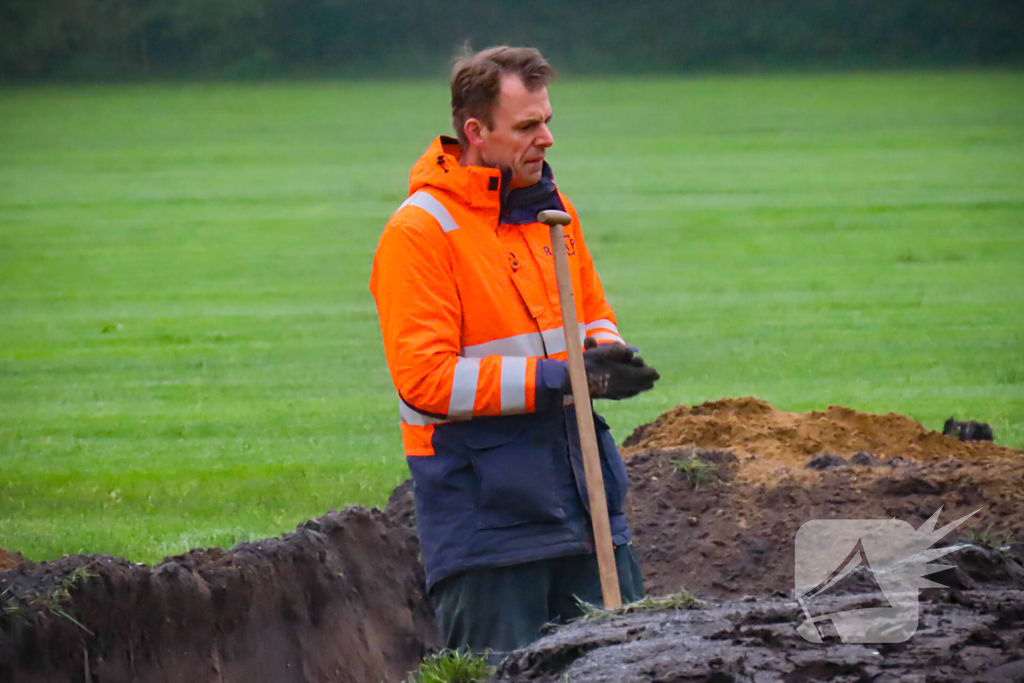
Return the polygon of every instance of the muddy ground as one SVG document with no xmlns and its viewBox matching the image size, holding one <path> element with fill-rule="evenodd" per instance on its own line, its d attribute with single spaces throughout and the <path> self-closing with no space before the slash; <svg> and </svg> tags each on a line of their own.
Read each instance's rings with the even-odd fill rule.
<svg viewBox="0 0 1024 683">
<path fill-rule="evenodd" d="M 922 603 L 917 634 L 903 643 L 872 645 L 840 643 L 813 644 L 800 637 L 793 626 L 801 620 L 797 603 L 775 597 L 715 603 L 705 609 L 665 612 L 633 613 L 596 622 L 579 622 L 563 627 L 531 646 L 511 654 L 500 667 L 496 680 L 547 683 L 620 683 L 646 681 L 664 683 L 798 683 L 816 681 L 894 683 L 963 683 L 967 681 L 1014 682 L 1024 678 L 1024 591 L 964 591 Z M 859 595 L 829 597 L 827 607 L 831 611 L 856 609 L 875 596 Z"/>
<path fill-rule="evenodd" d="M 506 660 L 495 678 L 505 681 L 919 681 L 1024 680 L 1024 453 L 989 443 L 956 441 L 900 415 L 870 415 L 839 407 L 808 414 L 784 413 L 757 399 L 728 399 L 691 407 L 680 406 L 634 432 L 622 445 L 632 483 L 628 510 L 649 596 L 687 590 L 708 601 L 707 610 L 639 613 L 552 629 L 552 634 Z M 104 556 L 75 556 L 36 565 L 15 553 L 0 551 L 0 681 L 354 681 L 400 681 L 438 641 L 417 549 L 411 481 L 394 490 L 385 512 L 351 509 L 308 522 L 283 538 L 239 545 L 231 550 L 196 550 L 151 568 Z M 942 542 L 964 546 L 942 560 L 956 567 L 931 576 L 950 587 L 924 589 L 920 632 L 906 643 L 874 647 L 829 641 L 815 646 L 796 634 L 800 613 L 793 596 L 794 536 L 808 519 L 896 517 L 918 526 L 941 506 L 940 525 L 981 508 L 961 529 Z M 878 599 L 867 573 L 855 573 L 843 588 L 821 599 L 839 609 Z"/>
<path fill-rule="evenodd" d="M 13 683 L 53 681 L 97 683 L 139 681 L 196 683 L 238 681 L 255 682 L 398 681 L 438 642 L 432 609 L 427 604 L 416 536 L 380 512 L 353 508 L 308 522 L 281 538 L 242 544 L 231 550 L 195 550 L 152 567 L 102 555 L 71 556 L 38 565 L 25 562 L 0 574 L 0 682 Z"/>
</svg>

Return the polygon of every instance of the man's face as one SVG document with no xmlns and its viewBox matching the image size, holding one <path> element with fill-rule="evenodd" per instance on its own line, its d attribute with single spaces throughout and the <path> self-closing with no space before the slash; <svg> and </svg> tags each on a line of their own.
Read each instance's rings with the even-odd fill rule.
<svg viewBox="0 0 1024 683">
<path fill-rule="evenodd" d="M 512 187 L 525 187 L 540 181 L 546 151 L 554 142 L 548 125 L 553 117 L 546 86 L 530 92 L 517 75 L 508 75 L 503 78 L 498 102 L 493 111 L 493 127 L 489 128 L 481 122 L 478 129 L 478 141 L 469 136 L 477 150 L 483 165 L 504 169 L 512 169 Z"/>
</svg>

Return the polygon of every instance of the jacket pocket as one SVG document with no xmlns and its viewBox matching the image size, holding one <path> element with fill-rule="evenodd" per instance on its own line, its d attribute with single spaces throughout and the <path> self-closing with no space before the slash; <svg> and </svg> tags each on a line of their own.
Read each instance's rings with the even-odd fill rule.
<svg viewBox="0 0 1024 683">
<path fill-rule="evenodd" d="M 629 485 L 629 480 L 625 465 L 616 445 L 608 424 L 604 418 L 595 412 L 594 419 L 602 465 L 602 469 L 609 515 L 614 515 L 622 513 L 625 499 Z"/>
<path fill-rule="evenodd" d="M 498 420 L 481 420 L 479 425 L 471 423 L 464 436 L 472 464 L 479 480 L 478 513 L 478 528 L 482 529 L 507 527 L 533 522 L 550 522 L 565 519 L 565 513 L 557 495 L 551 439 L 531 439 L 531 429 L 524 424 L 502 425 Z"/>
</svg>

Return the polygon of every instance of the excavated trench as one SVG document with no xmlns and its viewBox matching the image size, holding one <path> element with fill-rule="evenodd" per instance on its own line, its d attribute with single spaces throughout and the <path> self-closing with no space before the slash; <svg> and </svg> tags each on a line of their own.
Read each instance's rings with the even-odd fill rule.
<svg viewBox="0 0 1024 683">
<path fill-rule="evenodd" d="M 425 597 L 423 570 L 414 533 L 379 512 L 353 508 L 308 522 L 281 538 L 242 544 L 231 550 L 195 550 L 152 567 L 102 555 L 71 556 L 38 565 L 24 561 L 0 575 L 0 681 L 13 683 L 44 682 L 226 682 L 399 681 L 438 643 L 433 613 Z"/>
<path fill-rule="evenodd" d="M 706 601 L 706 609 L 639 612 L 555 628 L 545 638 L 506 659 L 495 676 L 495 681 L 914 681 L 1024 680 L 1024 452 L 982 442 L 958 442 L 900 415 L 870 415 L 838 407 L 807 414 L 784 413 L 757 399 L 729 399 L 692 407 L 680 406 L 637 430 L 623 443 L 632 485 L 628 511 L 650 596 L 689 590 Z M 419 560 L 410 482 L 396 488 L 384 513 L 353 508 L 308 522 L 281 538 L 242 544 L 231 550 L 195 550 L 152 567 L 102 555 L 75 556 L 37 564 L 0 550 L 0 681 L 246 681 L 354 681 L 400 681 L 439 642 Z M 963 527 L 939 543 L 963 546 L 942 560 L 956 567 L 931 576 L 949 587 L 923 590 L 918 633 L 904 643 L 872 646 L 827 639 L 822 645 L 807 642 L 795 631 L 802 618 L 793 594 L 794 535 L 808 519 L 899 518 L 917 527 L 942 506 L 940 525 L 980 508 Z M 852 609 L 879 599 L 877 584 L 856 573 L 820 603 L 827 609 Z"/>
</svg>

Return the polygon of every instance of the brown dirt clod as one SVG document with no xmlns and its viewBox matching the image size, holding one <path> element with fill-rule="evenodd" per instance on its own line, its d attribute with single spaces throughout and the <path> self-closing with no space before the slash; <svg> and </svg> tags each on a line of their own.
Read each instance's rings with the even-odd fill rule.
<svg viewBox="0 0 1024 683">
<path fill-rule="evenodd" d="M 4 572 L 14 568 L 26 562 L 27 561 L 21 553 L 6 551 L 0 546 L 0 572 Z"/>
</svg>

